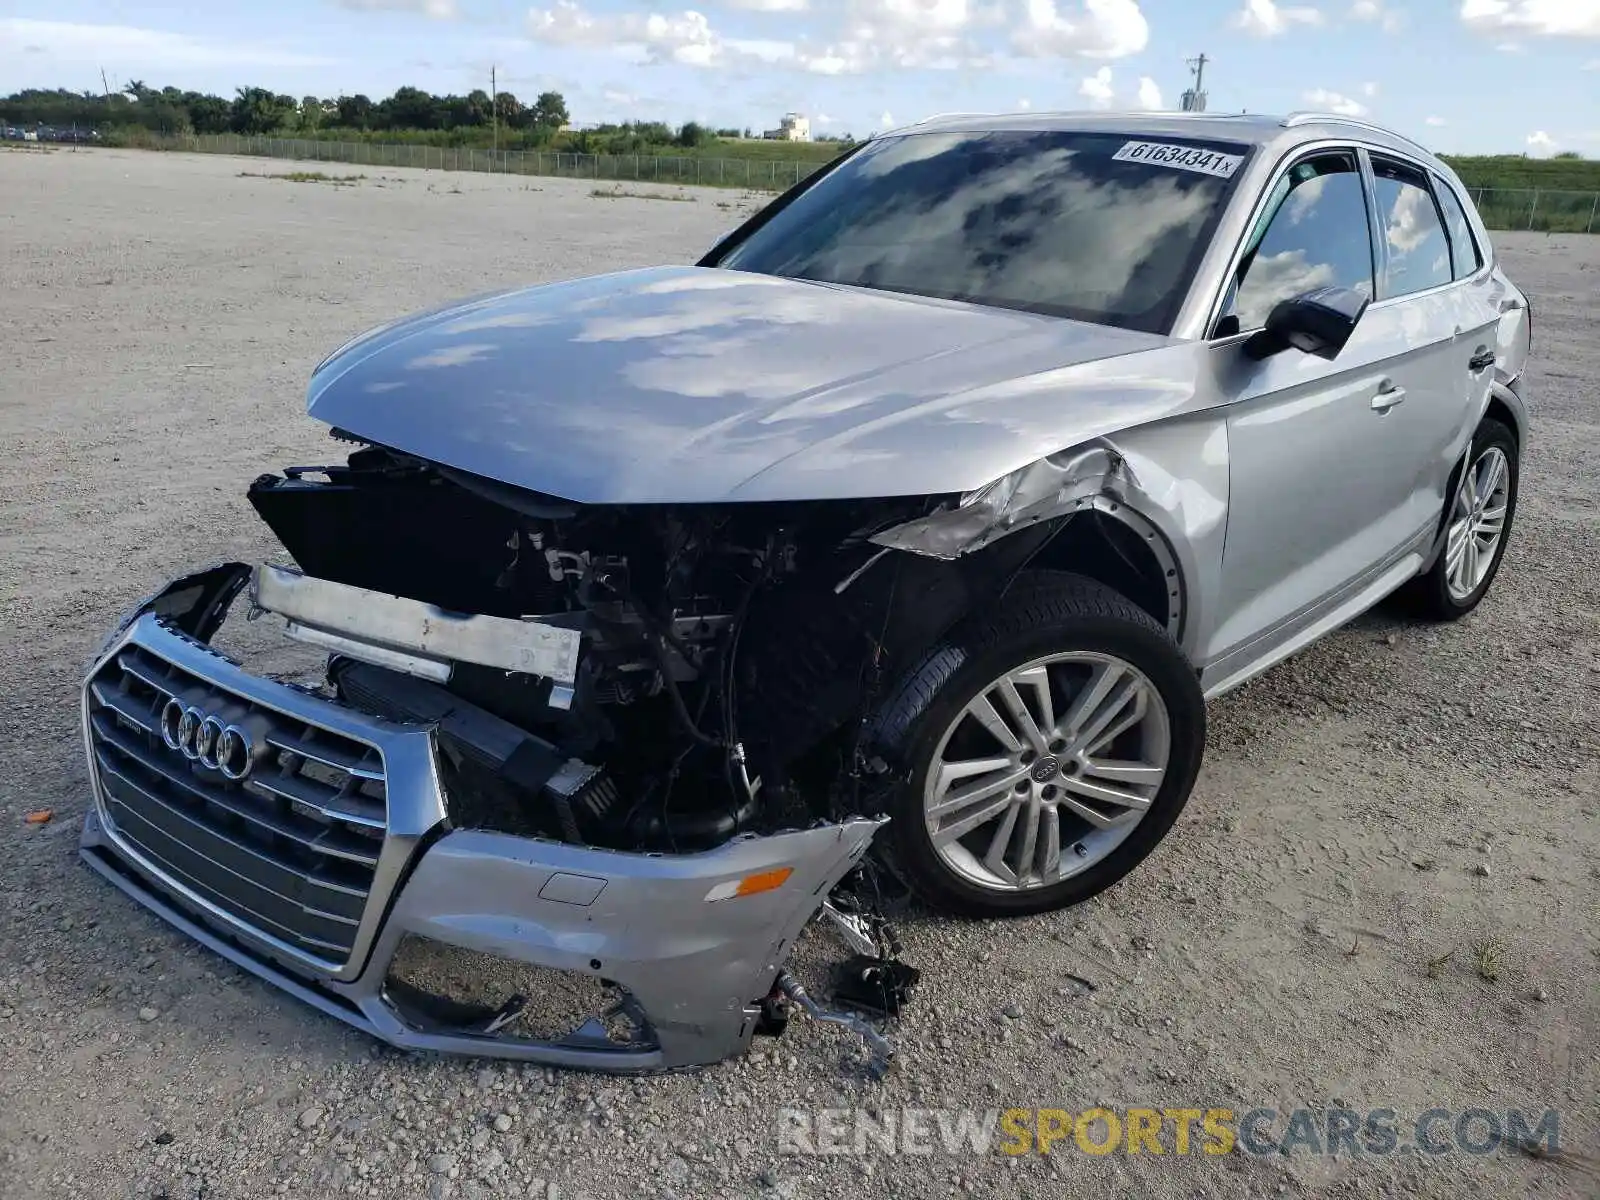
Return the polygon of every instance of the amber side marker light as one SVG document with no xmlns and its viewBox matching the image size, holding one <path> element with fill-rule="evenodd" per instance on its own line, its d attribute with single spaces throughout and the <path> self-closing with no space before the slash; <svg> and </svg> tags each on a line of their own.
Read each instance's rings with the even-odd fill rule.
<svg viewBox="0 0 1600 1200">
<path fill-rule="evenodd" d="M 707 902 L 711 902 L 754 895 L 774 890 L 781 887 L 794 872 L 791 867 L 781 867 L 722 882 L 710 889 L 705 898 Z"/>
</svg>

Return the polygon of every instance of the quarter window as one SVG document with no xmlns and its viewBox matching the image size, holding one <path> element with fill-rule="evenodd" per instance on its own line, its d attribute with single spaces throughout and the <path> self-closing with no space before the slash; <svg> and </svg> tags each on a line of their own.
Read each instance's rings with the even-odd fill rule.
<svg viewBox="0 0 1600 1200">
<path fill-rule="evenodd" d="M 1454 278 L 1458 280 L 1474 274 L 1481 266 L 1482 260 L 1465 211 L 1453 189 L 1446 184 L 1436 181 L 1435 190 L 1443 211 L 1449 236 Z"/>
<path fill-rule="evenodd" d="M 1385 296 L 1401 296 L 1452 282 L 1451 254 L 1442 219 L 1425 175 L 1419 170 L 1402 164 L 1373 159 L 1375 194 L 1386 251 Z"/>
<path fill-rule="evenodd" d="M 1373 260 L 1369 216 L 1360 172 L 1353 154 L 1325 154 L 1298 162 L 1279 180 L 1246 247 L 1240 270 L 1217 331 L 1219 335 L 1262 327 L 1271 309 L 1279 302 L 1315 288 L 1337 286 L 1373 295 Z"/>
</svg>

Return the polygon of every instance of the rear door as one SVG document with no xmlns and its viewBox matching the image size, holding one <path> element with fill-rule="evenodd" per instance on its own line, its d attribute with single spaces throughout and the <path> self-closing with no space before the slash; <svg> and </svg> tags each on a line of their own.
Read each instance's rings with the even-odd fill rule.
<svg viewBox="0 0 1600 1200">
<path fill-rule="evenodd" d="M 1373 307 L 1404 351 L 1406 361 L 1396 365 L 1395 378 L 1405 389 L 1404 401 L 1392 409 L 1386 432 L 1397 443 L 1396 470 L 1404 472 L 1406 521 L 1413 527 L 1438 526 L 1449 478 L 1483 409 L 1493 376 L 1499 311 L 1490 294 L 1494 289 L 1459 203 L 1438 177 L 1414 163 L 1374 152 L 1370 160 L 1380 242 L 1379 302 Z"/>
</svg>

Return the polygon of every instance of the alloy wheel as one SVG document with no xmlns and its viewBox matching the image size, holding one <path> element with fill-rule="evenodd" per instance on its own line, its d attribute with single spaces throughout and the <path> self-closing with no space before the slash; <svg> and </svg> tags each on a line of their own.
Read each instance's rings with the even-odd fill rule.
<svg viewBox="0 0 1600 1200">
<path fill-rule="evenodd" d="M 927 832 L 939 858 L 963 879 L 990 890 L 1019 891 L 1048 886 L 1089 869 L 1122 844 L 1148 812 L 1166 775 L 1170 752 L 1170 724 L 1166 705 L 1152 682 L 1132 664 L 1108 654 L 1075 650 L 1033 660 L 1007 672 L 981 689 L 941 736 L 927 773 L 923 805 Z"/>
<path fill-rule="evenodd" d="M 1446 547 L 1446 582 L 1451 598 L 1461 603 L 1476 592 L 1490 572 L 1500 550 L 1506 522 L 1510 489 L 1510 469 L 1506 454 L 1499 446 L 1489 446 L 1464 474 L 1453 503 Z"/>
</svg>

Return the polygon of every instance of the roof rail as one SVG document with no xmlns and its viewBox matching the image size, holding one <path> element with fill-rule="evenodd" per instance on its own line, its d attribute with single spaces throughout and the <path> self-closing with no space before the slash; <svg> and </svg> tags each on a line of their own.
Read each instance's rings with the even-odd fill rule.
<svg viewBox="0 0 1600 1200">
<path fill-rule="evenodd" d="M 1002 115 L 994 112 L 974 111 L 949 111 L 929 115 L 909 123 L 916 126 L 938 120 L 964 117 L 991 116 Z"/>
<path fill-rule="evenodd" d="M 1290 128 L 1315 123 L 1331 123 L 1354 127 L 1387 135 L 1431 154 L 1432 152 L 1414 139 L 1397 131 L 1374 122 L 1329 112 L 1311 111 L 1297 111 L 1289 114 L 1281 120 L 1281 127 Z"/>
</svg>

